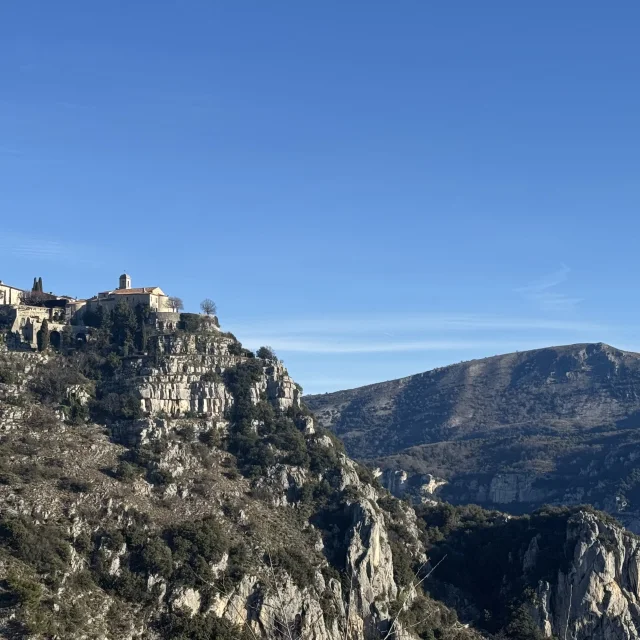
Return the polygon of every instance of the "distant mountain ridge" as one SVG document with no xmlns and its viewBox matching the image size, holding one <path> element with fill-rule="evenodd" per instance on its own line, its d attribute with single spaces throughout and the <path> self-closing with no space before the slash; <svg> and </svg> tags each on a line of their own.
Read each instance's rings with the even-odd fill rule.
<svg viewBox="0 0 640 640">
<path fill-rule="evenodd" d="M 632 522 L 640 515 L 640 462 L 636 464 L 636 446 L 640 438 L 640 354 L 623 351 L 602 343 L 569 345 L 514 353 L 461 363 L 392 381 L 321 395 L 307 396 L 305 400 L 322 425 L 333 430 L 342 439 L 351 455 L 387 469 L 387 478 L 399 469 L 411 476 L 431 474 L 447 481 L 438 491 L 447 501 L 510 505 L 515 510 L 543 504 L 589 502 Z M 403 491 L 413 483 L 400 479 Z"/>
</svg>

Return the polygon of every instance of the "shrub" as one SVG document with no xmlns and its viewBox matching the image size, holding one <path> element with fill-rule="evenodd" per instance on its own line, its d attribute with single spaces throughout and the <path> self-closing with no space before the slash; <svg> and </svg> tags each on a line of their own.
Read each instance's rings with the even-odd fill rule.
<svg viewBox="0 0 640 640">
<path fill-rule="evenodd" d="M 56 576 L 65 570 L 70 557 L 70 547 L 65 538 L 61 529 L 53 525 L 36 525 L 30 520 L 25 517 L 18 517 L 6 516 L 0 522 L 0 545 L 8 549 L 17 557 L 30 565 L 39 573 L 48 574 L 48 579 L 54 582 Z"/>
<path fill-rule="evenodd" d="M 121 393 L 111 392 L 93 402 L 91 406 L 91 412 L 100 420 L 109 419 L 113 420 L 124 419 L 129 420 L 138 419 L 143 416 L 143 412 L 139 398 L 134 391 L 125 391 Z"/>
<path fill-rule="evenodd" d="M 181 313 L 180 315 L 179 328 L 184 331 L 188 333 L 196 333 L 200 330 L 202 323 L 202 318 L 200 315 L 191 313 Z"/>
<path fill-rule="evenodd" d="M 276 354 L 272 348 L 268 346 L 264 346 L 259 348 L 256 354 L 258 358 L 272 361 L 273 360 L 277 360 Z"/>
<path fill-rule="evenodd" d="M 15 370 L 8 361 L 0 361 L 0 383 L 5 384 L 15 384 L 17 381 L 17 375 Z"/>
<path fill-rule="evenodd" d="M 281 548 L 270 554 L 265 556 L 264 562 L 267 567 L 280 568 L 285 571 L 299 587 L 303 588 L 314 585 L 315 571 L 313 566 L 305 553 L 299 551 L 292 547 L 285 549 Z"/>
<path fill-rule="evenodd" d="M 67 402 L 68 388 L 75 385 L 88 385 L 88 380 L 74 368 L 65 366 L 57 359 L 44 364 L 39 367 L 35 376 L 30 385 L 31 390 L 40 401 L 45 404 L 63 404 Z"/>
<path fill-rule="evenodd" d="M 172 526 L 166 530 L 163 536 L 166 543 L 171 550 L 174 563 L 178 568 L 178 575 L 173 576 L 180 584 L 195 586 L 200 584 L 202 580 L 212 579 L 210 564 L 219 562 L 224 552 L 229 550 L 228 539 L 218 521 L 210 516 L 202 519 Z"/>
<path fill-rule="evenodd" d="M 200 433 L 198 437 L 199 441 L 206 445 L 207 447 L 212 448 L 219 446 L 221 442 L 220 433 L 215 429 L 211 429 Z"/>
<path fill-rule="evenodd" d="M 140 559 L 140 568 L 150 574 L 158 574 L 166 578 L 170 578 L 173 568 L 173 564 L 172 551 L 162 539 L 158 538 L 152 538 L 143 546 L 139 555 Z"/>
<path fill-rule="evenodd" d="M 122 459 L 118 464 L 114 472 L 115 477 L 125 482 L 131 482 L 142 475 L 143 469 L 137 465 Z"/>
<path fill-rule="evenodd" d="M 91 484 L 88 482 L 80 480 L 67 477 L 62 477 L 58 482 L 58 487 L 63 490 L 68 491 L 75 493 L 85 493 L 89 492 L 91 488 Z"/>
<path fill-rule="evenodd" d="M 210 370 L 206 372 L 201 376 L 201 381 L 205 383 L 222 383 L 222 376 L 213 370 Z"/>
<path fill-rule="evenodd" d="M 176 434 L 183 440 L 186 442 L 190 442 L 194 440 L 196 433 L 195 428 L 192 424 L 188 424 L 176 430 Z"/>
<path fill-rule="evenodd" d="M 229 354 L 236 356 L 242 356 L 243 354 L 243 350 L 242 346 L 240 342 L 233 342 L 229 344 L 228 349 Z"/>
<path fill-rule="evenodd" d="M 26 428 L 33 431 L 46 431 L 57 427 L 58 423 L 58 419 L 54 411 L 52 411 L 49 407 L 33 406 L 23 419 L 23 422 Z"/>
<path fill-rule="evenodd" d="M 250 640 L 255 637 L 245 629 L 236 626 L 223 619 L 218 618 L 211 614 L 207 616 L 198 615 L 191 617 L 186 614 L 174 612 L 163 614 L 157 625 L 158 629 L 163 637 L 175 640 Z"/>
<path fill-rule="evenodd" d="M 34 608 L 38 606 L 42 597 L 42 585 L 33 579 L 21 576 L 12 571 L 7 577 L 7 586 L 20 605 L 29 609 Z"/>
</svg>

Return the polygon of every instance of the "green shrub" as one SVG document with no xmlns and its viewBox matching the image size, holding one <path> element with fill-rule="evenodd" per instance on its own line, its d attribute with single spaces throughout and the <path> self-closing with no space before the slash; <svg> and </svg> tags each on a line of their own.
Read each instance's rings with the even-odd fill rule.
<svg viewBox="0 0 640 640">
<path fill-rule="evenodd" d="M 213 578 L 209 564 L 219 562 L 224 552 L 229 551 L 229 544 L 226 534 L 216 519 L 210 516 L 202 519 L 172 526 L 165 531 L 163 537 L 171 551 L 174 563 L 178 567 L 172 578 L 180 584 L 195 586 L 201 584 L 202 580 L 209 580 Z"/>
<path fill-rule="evenodd" d="M 258 358 L 272 361 L 277 360 L 277 356 L 272 348 L 268 346 L 264 346 L 259 348 L 256 354 Z"/>
<path fill-rule="evenodd" d="M 119 393 L 115 392 L 109 392 L 92 402 L 90 409 L 96 420 L 100 421 L 109 420 L 131 420 L 141 418 L 144 414 L 141 405 L 140 399 L 134 391 L 126 390 Z"/>
<path fill-rule="evenodd" d="M 67 366 L 58 359 L 54 359 L 39 366 L 35 376 L 30 384 L 30 388 L 39 401 L 45 404 L 58 405 L 67 403 L 69 387 L 75 385 L 87 385 L 88 380 L 74 368 Z"/>
<path fill-rule="evenodd" d="M 62 530 L 54 525 L 36 525 L 29 519 L 25 517 L 4 516 L 0 522 L 0 545 L 31 566 L 39 573 L 48 574 L 48 579 L 54 582 L 61 573 L 66 570 L 70 556 L 70 546 L 66 540 Z"/>
<path fill-rule="evenodd" d="M 173 563 L 172 552 L 168 545 L 161 538 L 152 538 L 143 546 L 140 555 L 140 569 L 147 572 L 149 574 L 160 575 L 166 578 L 170 577 L 173 570 Z"/>
<path fill-rule="evenodd" d="M 225 620 L 218 618 L 211 614 L 207 616 L 198 615 L 191 617 L 186 614 L 173 612 L 163 614 L 157 624 L 158 630 L 164 638 L 170 638 L 174 640 L 252 640 L 253 636 L 247 630 L 231 624 Z"/>
<path fill-rule="evenodd" d="M 67 477 L 62 477 L 58 482 L 58 487 L 65 491 L 69 491 L 75 493 L 85 493 L 89 492 L 91 488 L 91 484 L 88 482 L 80 480 Z"/>
<path fill-rule="evenodd" d="M 115 477 L 125 482 L 131 482 L 142 475 L 144 471 L 141 467 L 125 460 L 121 460 L 118 464 L 114 472 Z"/>
<path fill-rule="evenodd" d="M 20 605 L 29 608 L 33 608 L 38 606 L 42 597 L 42 585 L 34 579 L 25 576 L 21 576 L 14 572 L 7 574 L 7 584 L 10 591 Z"/>
<path fill-rule="evenodd" d="M 188 333 L 197 333 L 201 329 L 202 323 L 202 318 L 200 315 L 191 313 L 181 313 L 180 315 L 179 328 L 184 331 Z"/>
<path fill-rule="evenodd" d="M 212 448 L 219 446 L 221 443 L 221 438 L 219 432 L 215 429 L 210 429 L 200 433 L 198 437 L 199 441 L 206 445 L 207 447 Z"/>
<path fill-rule="evenodd" d="M 205 383 L 222 383 L 223 380 L 221 375 L 214 370 L 210 370 L 206 372 L 201 376 L 201 381 Z"/>
<path fill-rule="evenodd" d="M 243 355 L 243 350 L 242 346 L 240 342 L 233 342 L 229 344 L 228 349 L 229 354 L 236 356 L 240 356 Z"/>
<path fill-rule="evenodd" d="M 280 548 L 270 554 L 265 555 L 264 564 L 268 567 L 279 568 L 287 572 L 287 573 L 299 587 L 304 588 L 314 585 L 315 570 L 308 557 L 308 554 L 302 552 L 293 547 L 289 547 L 286 549 Z"/>
<path fill-rule="evenodd" d="M 18 379 L 16 368 L 10 363 L 6 361 L 0 361 L 0 383 L 5 384 L 15 384 Z"/>
</svg>

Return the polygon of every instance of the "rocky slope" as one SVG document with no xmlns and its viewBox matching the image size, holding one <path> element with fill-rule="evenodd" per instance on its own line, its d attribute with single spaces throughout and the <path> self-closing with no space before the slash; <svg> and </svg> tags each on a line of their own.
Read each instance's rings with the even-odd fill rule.
<svg viewBox="0 0 640 640">
<path fill-rule="evenodd" d="M 0 638 L 128 640 L 140 639 L 387 640 L 502 638 L 533 640 L 550 635 L 601 640 L 637 638 L 638 539 L 599 514 L 583 509 L 550 512 L 514 518 L 476 508 L 419 505 L 417 512 L 378 486 L 370 472 L 344 455 L 340 442 L 317 426 L 300 401 L 299 390 L 278 360 L 255 358 L 230 335 L 212 330 L 146 336 L 143 351 L 131 353 L 97 331 L 88 345 L 58 353 L 16 353 L 0 348 Z"/>
<path fill-rule="evenodd" d="M 458 503 L 473 502 L 522 512 L 546 503 L 567 504 L 589 503 L 620 516 L 629 526 L 640 527 L 640 465 L 636 448 L 640 438 L 640 356 L 601 344 L 581 344 L 505 355 L 454 365 L 413 376 L 363 388 L 304 398 L 322 425 L 331 429 L 344 441 L 349 453 L 383 469 L 383 482 L 399 495 L 408 492 L 428 498 L 434 491 L 444 499 Z"/>
<path fill-rule="evenodd" d="M 575 640 L 625 638 L 637 638 L 640 631 L 640 590 L 638 584 L 640 539 L 609 518 L 585 508 L 549 508 L 527 516 L 510 518 L 496 512 L 488 512 L 475 508 L 455 508 L 445 505 L 421 510 L 428 525 L 427 536 L 431 538 L 429 549 L 433 562 L 442 560 L 432 591 L 451 605 L 466 609 L 466 614 L 491 631 L 501 629 L 509 638 L 541 637 L 570 638 Z M 508 623 L 504 618 L 509 611 Z"/>
<path fill-rule="evenodd" d="M 432 613 L 424 628 L 448 638 L 472 638 L 481 636 L 458 622 L 454 613 L 414 587 L 416 572 L 427 560 L 412 509 L 401 506 L 392 513 L 380 504 L 386 493 L 373 485 L 365 470 L 346 457 L 339 442 L 317 428 L 300 403 L 299 391 L 279 360 L 260 360 L 242 348 L 232 336 L 213 331 L 150 336 L 144 353 L 124 356 L 115 344 L 96 343 L 61 354 L 0 352 L 0 638 L 96 638 L 126 640 L 137 638 L 277 638 L 323 640 L 414 639 L 420 637 L 404 623 L 405 610 L 419 602 Z"/>
</svg>

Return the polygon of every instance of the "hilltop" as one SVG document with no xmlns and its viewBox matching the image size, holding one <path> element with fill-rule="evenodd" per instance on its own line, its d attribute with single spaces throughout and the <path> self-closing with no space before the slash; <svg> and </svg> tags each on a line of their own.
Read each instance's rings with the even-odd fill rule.
<svg viewBox="0 0 640 640">
<path fill-rule="evenodd" d="M 444 499 L 500 506 L 521 512 L 547 503 L 573 504 L 585 501 L 616 514 L 632 524 L 640 511 L 640 467 L 633 449 L 640 439 L 640 355 L 599 343 L 569 345 L 508 354 L 456 364 L 408 377 L 351 390 L 305 397 L 305 401 L 315 413 L 321 425 L 332 429 L 345 443 L 347 449 L 354 457 L 385 469 L 384 481 L 394 491 L 424 491 L 426 482 Z"/>
</svg>

